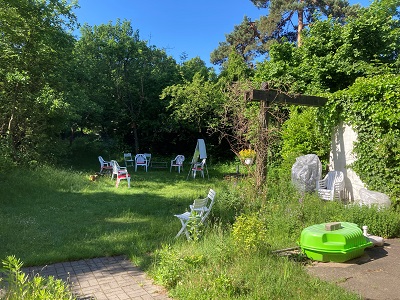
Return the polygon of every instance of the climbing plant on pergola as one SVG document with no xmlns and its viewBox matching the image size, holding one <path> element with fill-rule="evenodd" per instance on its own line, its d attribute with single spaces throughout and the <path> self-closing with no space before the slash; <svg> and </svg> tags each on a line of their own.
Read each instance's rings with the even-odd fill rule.
<svg viewBox="0 0 400 300">
<path fill-rule="evenodd" d="M 279 104 L 283 104 L 307 106 L 314 106 L 318 107 L 322 106 L 327 102 L 327 98 L 307 95 L 293 94 L 291 95 L 277 90 L 267 89 L 258 90 L 254 89 L 245 93 L 246 101 L 260 101 L 259 121 L 258 136 L 255 148 L 257 154 L 256 159 L 256 167 L 255 176 L 257 189 L 260 190 L 266 179 L 267 170 L 266 166 L 268 157 L 268 126 L 270 115 L 268 108 L 275 103 Z"/>
</svg>

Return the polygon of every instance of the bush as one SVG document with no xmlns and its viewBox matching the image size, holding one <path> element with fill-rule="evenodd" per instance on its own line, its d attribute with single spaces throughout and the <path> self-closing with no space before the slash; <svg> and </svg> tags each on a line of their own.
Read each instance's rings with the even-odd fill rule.
<svg viewBox="0 0 400 300">
<path fill-rule="evenodd" d="M 2 261 L 3 267 L 1 270 L 5 276 L 5 282 L 0 281 L 0 286 L 5 292 L 2 298 L 9 300 L 46 300 L 50 299 L 63 300 L 68 300 L 75 299 L 69 289 L 67 284 L 60 279 L 56 279 L 52 276 L 47 277 L 43 277 L 36 275 L 32 278 L 23 273 L 21 270 L 23 263 L 14 256 L 9 256 L 4 260 Z"/>
<path fill-rule="evenodd" d="M 400 236 L 400 216 L 397 212 L 392 209 L 379 209 L 375 207 L 370 208 L 365 206 L 351 206 L 347 208 L 348 219 L 352 222 L 359 225 L 360 228 L 365 225 L 368 226 L 368 232 L 371 234 L 383 237 L 384 238 L 392 238 Z"/>
<path fill-rule="evenodd" d="M 242 251 L 247 254 L 256 251 L 265 249 L 268 245 L 266 244 L 267 236 L 267 232 L 265 224 L 262 219 L 260 215 L 254 213 L 250 215 L 244 214 L 237 217 L 235 222 L 233 225 L 232 236 L 238 251 Z"/>
</svg>

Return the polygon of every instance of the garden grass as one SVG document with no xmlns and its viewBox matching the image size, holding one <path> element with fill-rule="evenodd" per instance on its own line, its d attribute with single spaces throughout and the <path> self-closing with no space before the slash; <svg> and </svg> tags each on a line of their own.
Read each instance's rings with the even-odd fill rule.
<svg viewBox="0 0 400 300">
<path fill-rule="evenodd" d="M 14 255 L 22 260 L 25 265 L 38 265 L 85 258 L 125 254 L 143 268 L 149 264 L 149 255 L 163 243 L 172 242 L 176 233 L 180 228 L 180 222 L 172 215 L 185 211 L 194 198 L 206 195 L 209 188 L 215 186 L 214 180 L 194 179 L 190 178 L 186 180 L 186 173 L 171 173 L 167 170 L 155 170 L 134 172 L 133 168 L 128 168 L 132 177 L 130 190 L 125 181 L 121 181 L 119 188 L 115 188 L 115 180 L 111 180 L 108 174 L 93 182 L 89 180 L 89 173 L 58 169 L 46 165 L 32 170 L 15 169 L 0 176 L 0 188 L 3 192 L 0 203 L 0 257 L 4 258 L 8 255 Z"/>
<path fill-rule="evenodd" d="M 134 172 L 133 168 L 129 168 L 132 179 L 128 190 L 126 181 L 121 181 L 119 188 L 115 188 L 115 180 L 111 180 L 109 175 L 101 176 L 95 181 L 90 181 L 89 176 L 97 171 L 97 165 L 93 164 L 93 171 L 81 171 L 43 166 L 30 170 L 16 168 L 9 172 L 0 174 L 0 188 L 3 192 L 0 201 L 0 260 L 12 254 L 21 260 L 25 266 L 41 265 L 104 256 L 125 255 L 133 262 L 169 288 L 172 296 L 181 299 L 356 299 L 358 297 L 335 286 L 309 276 L 301 263 L 271 255 L 272 248 L 290 246 L 300 229 L 297 195 L 290 196 L 290 190 L 276 191 L 269 201 L 261 201 L 260 210 L 272 217 L 267 228 L 271 234 L 270 248 L 254 253 L 242 253 L 239 246 L 231 242 L 230 225 L 235 217 L 253 206 L 258 207 L 257 200 L 244 180 L 222 180 L 224 173 L 230 173 L 232 168 L 226 165 L 218 168 L 209 168 L 210 179 L 194 178 L 186 179 L 187 173 L 170 172 L 166 169 Z M 209 225 L 205 229 L 204 238 L 197 242 L 188 243 L 184 237 L 174 239 L 181 226 L 174 214 L 184 212 L 196 197 L 206 197 L 209 188 L 216 189 L 217 197 Z M 280 192 L 286 198 L 274 204 Z M 167 277 L 170 282 L 163 282 Z"/>
</svg>

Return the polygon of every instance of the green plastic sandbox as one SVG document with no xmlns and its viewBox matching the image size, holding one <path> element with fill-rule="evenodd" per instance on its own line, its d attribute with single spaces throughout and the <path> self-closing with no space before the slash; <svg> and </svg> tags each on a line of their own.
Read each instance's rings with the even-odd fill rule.
<svg viewBox="0 0 400 300">
<path fill-rule="evenodd" d="M 325 225 L 330 223 L 317 224 L 306 228 L 302 231 L 299 244 L 304 254 L 309 258 L 316 261 L 327 262 L 344 262 L 361 256 L 364 252 L 365 248 L 372 246 L 372 242 L 364 236 L 362 231 L 357 224 L 346 222 L 337 222 L 340 223 L 337 230 L 327 230 Z"/>
</svg>

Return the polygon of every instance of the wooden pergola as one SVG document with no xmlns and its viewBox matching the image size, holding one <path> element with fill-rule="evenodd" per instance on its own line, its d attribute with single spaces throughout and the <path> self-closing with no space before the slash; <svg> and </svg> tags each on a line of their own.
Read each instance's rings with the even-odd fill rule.
<svg viewBox="0 0 400 300">
<path fill-rule="evenodd" d="M 268 129 L 269 115 L 267 108 L 272 104 L 277 103 L 282 104 L 295 105 L 321 107 L 326 104 L 328 98 L 314 96 L 297 94 L 298 95 L 289 95 L 276 90 L 260 90 L 254 89 L 245 93 L 245 97 L 246 101 L 260 101 L 260 111 L 259 115 L 260 125 L 260 134 L 256 148 L 257 155 L 256 160 L 256 184 L 257 188 L 261 187 L 266 178 L 267 151 L 260 151 L 260 149 L 267 149 L 267 142 L 265 134 L 262 133 Z"/>
</svg>

